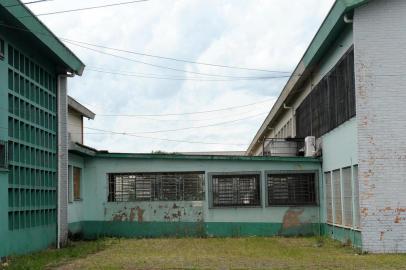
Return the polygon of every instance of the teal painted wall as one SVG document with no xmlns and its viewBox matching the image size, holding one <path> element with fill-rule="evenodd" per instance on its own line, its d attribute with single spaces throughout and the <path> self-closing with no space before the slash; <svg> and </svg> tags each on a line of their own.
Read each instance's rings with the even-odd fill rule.
<svg viewBox="0 0 406 270">
<path fill-rule="evenodd" d="M 68 203 L 68 222 L 71 223 L 79 222 L 79 221 L 83 220 L 83 206 L 85 198 L 82 195 L 82 200 L 76 201 L 74 200 Z M 81 194 L 85 194 L 86 190 L 84 184 L 83 184 L 86 180 L 84 177 L 84 173 L 85 163 L 84 158 L 74 154 L 70 153 L 69 154 L 69 166 L 72 166 L 77 167 L 82 169 L 82 174 L 81 183 L 82 181 L 81 190 Z M 72 178 L 67 180 L 71 183 L 68 185 L 71 190 L 72 194 L 73 194 L 73 185 Z"/>
<path fill-rule="evenodd" d="M 316 206 L 300 207 L 268 207 L 266 202 L 265 171 L 316 171 L 320 180 L 320 162 L 285 161 L 213 160 L 174 160 L 131 158 L 95 158 L 85 159 L 83 189 L 83 219 L 81 223 L 74 219 L 69 220 L 71 229 L 77 231 L 81 227 L 86 235 L 91 236 L 104 234 L 111 235 L 150 236 L 202 234 L 217 236 L 248 235 L 307 234 L 319 234 L 321 230 L 319 223 L 320 208 Z M 193 171 L 205 171 L 205 201 L 183 202 L 107 202 L 108 190 L 107 173 L 140 172 L 177 172 Z M 209 173 L 215 173 L 244 172 L 261 172 L 261 198 L 262 206 L 249 208 L 210 208 Z M 77 208 L 70 208 L 71 211 L 77 212 Z M 78 216 L 74 212 L 69 217 Z"/>
<path fill-rule="evenodd" d="M 362 244 L 361 231 L 344 228 L 331 225 L 327 224 L 323 224 L 323 234 L 330 237 L 343 243 L 349 244 L 357 248 L 362 248 Z"/>
<path fill-rule="evenodd" d="M 7 116 L 8 108 L 7 85 L 7 63 L 5 58 L 4 60 L 0 60 L 0 140 L 7 141 L 8 139 L 8 121 Z M 0 169 L 0 239 L 2 243 L 4 243 L 3 239 L 8 239 L 7 231 L 8 223 L 8 204 L 8 171 Z M 6 245 L 0 243 L 0 257 L 4 256 L 7 250 Z M 3 35 L 0 31 L 0 39 L 4 39 Z"/>
<path fill-rule="evenodd" d="M 17 161 L 13 159 L 10 163 L 10 169 L 18 167 L 26 173 L 18 176 L 10 172 L 0 172 L 0 257 L 15 254 L 20 254 L 47 248 L 56 244 L 56 201 L 52 199 L 56 193 L 56 178 L 50 176 L 57 173 L 53 169 L 51 153 L 56 151 L 56 145 L 45 147 L 33 142 L 34 138 L 33 129 L 46 130 L 44 134 L 51 130 L 50 126 L 44 127 L 45 123 L 36 123 L 33 119 L 33 114 L 28 112 L 26 108 L 20 108 L 18 115 L 15 108 L 9 111 L 9 93 L 33 107 L 52 115 L 56 110 L 56 102 L 54 109 L 44 107 L 46 103 L 38 104 L 30 94 L 38 93 L 27 86 L 31 84 L 50 92 L 51 85 L 45 86 L 45 80 L 41 83 L 34 82 L 27 72 L 30 61 L 37 64 L 52 76 L 56 78 L 56 63 L 51 60 L 48 52 L 25 33 L 21 33 L 0 27 L 0 38 L 5 39 L 5 59 L 0 61 L 0 139 L 9 140 L 24 147 L 24 151 L 31 151 L 36 149 L 50 154 L 47 162 L 40 166 L 34 164 L 39 160 L 27 155 L 18 155 L 22 157 Z M 25 56 L 19 60 L 25 63 L 24 67 L 15 67 L 9 66 L 8 44 Z M 14 86 L 9 85 L 9 71 L 19 75 L 27 90 L 16 92 Z M 9 117 L 25 124 L 26 130 L 18 129 L 13 134 L 9 128 Z M 7 22 L 10 18 L 0 10 L 0 17 Z M 43 174 L 41 179 L 34 178 L 35 172 L 37 176 Z M 53 102 L 48 99 L 48 107 Z M 13 91 L 9 91 L 9 87 L 13 87 Z M 14 196 L 10 196 L 10 189 Z M 17 153 L 13 151 L 14 158 Z M 16 134 L 20 134 L 17 139 Z M 45 178 L 46 173 L 50 173 Z M 35 195 L 37 191 L 39 196 Z"/>
</svg>

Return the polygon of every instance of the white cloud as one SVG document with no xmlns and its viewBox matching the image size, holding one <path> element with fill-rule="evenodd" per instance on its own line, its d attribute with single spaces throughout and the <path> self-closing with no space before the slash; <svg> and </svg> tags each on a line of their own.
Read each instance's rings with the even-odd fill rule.
<svg viewBox="0 0 406 270">
<path fill-rule="evenodd" d="M 57 35 L 71 39 L 113 47 L 195 61 L 273 70 L 292 70 L 298 62 L 334 0 L 294 0 L 290 1 L 274 0 L 152 0 L 148 2 L 110 8 L 40 17 Z M 277 97 L 287 79 L 258 81 L 202 82 L 189 80 L 173 81 L 145 79 L 102 74 L 85 70 L 85 75 L 70 80 L 70 94 L 99 114 L 158 114 L 202 111 L 245 104 Z M 206 114 L 167 117 L 162 121 L 133 118 L 110 118 L 97 116 L 95 121 L 86 122 L 86 126 L 123 132 L 140 132 L 198 126 L 233 120 L 269 111 L 273 102 L 265 103 L 239 109 Z M 115 135 L 86 134 L 86 143 L 100 149 L 129 152 L 149 152 L 153 150 L 178 151 L 245 150 L 245 146 L 191 144 L 162 141 Z M 157 134 L 142 134 L 146 136 L 182 140 L 201 141 L 231 144 L 249 144 L 266 115 L 228 125 Z M 118 59 L 69 45 L 76 54 L 89 66 L 135 73 L 153 73 L 161 76 L 194 78 L 200 76 L 161 69 Z M 168 61 L 134 55 L 120 54 L 138 60 L 194 72 L 238 76 L 252 76 L 265 73 L 226 69 Z M 48 2 L 29 6 L 37 13 L 117 2 L 110 0 L 84 1 L 73 0 Z"/>
</svg>

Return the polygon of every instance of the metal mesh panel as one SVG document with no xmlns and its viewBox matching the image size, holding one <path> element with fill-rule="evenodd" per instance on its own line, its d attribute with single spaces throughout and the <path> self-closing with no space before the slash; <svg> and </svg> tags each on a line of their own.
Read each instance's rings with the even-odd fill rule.
<svg viewBox="0 0 406 270">
<path fill-rule="evenodd" d="M 355 116 L 355 101 L 354 56 L 352 48 L 333 69 L 330 73 L 325 76 L 314 88 L 298 108 L 296 112 L 296 117 L 297 121 L 296 125 L 297 137 L 304 138 L 310 135 L 320 137 L 326 133 L 354 116 Z"/>
<path fill-rule="evenodd" d="M 325 184 L 326 204 L 326 215 L 327 223 L 333 224 L 334 220 L 333 219 L 333 208 L 332 193 L 331 176 L 331 172 L 328 172 L 324 174 Z"/>
<path fill-rule="evenodd" d="M 56 95 L 57 89 L 56 76 L 50 73 L 31 59 L 10 45 L 8 45 L 8 100 L 9 108 L 8 119 L 9 141 L 9 208 L 8 217 L 10 230 L 14 230 L 47 225 L 56 223 L 57 154 L 57 117 L 56 112 L 57 108 Z"/>
<path fill-rule="evenodd" d="M 186 201 L 203 200 L 204 196 L 204 173 L 200 172 L 181 172 L 177 173 L 141 173 L 109 174 L 109 195 L 108 200 L 112 202 L 145 201 Z"/>
<path fill-rule="evenodd" d="M 342 174 L 343 198 L 343 225 L 350 227 L 354 226 L 353 225 L 353 200 L 352 185 L 352 181 L 351 168 L 346 168 L 342 169 Z"/>
<path fill-rule="evenodd" d="M 342 209 L 341 190 L 340 171 L 341 170 L 335 170 L 337 171 L 333 171 L 333 176 L 332 180 L 333 186 L 333 194 L 334 214 L 334 224 L 341 225 L 342 225 Z"/>
<path fill-rule="evenodd" d="M 261 206 L 260 197 L 260 184 L 259 182 L 260 178 L 259 174 L 243 174 L 239 175 L 212 175 L 212 191 L 213 207 L 233 207 L 256 206 Z"/>
<path fill-rule="evenodd" d="M 358 166 L 354 166 L 353 169 L 354 188 L 354 228 L 360 228 L 360 211 L 359 194 L 359 190 L 358 171 Z"/>
<path fill-rule="evenodd" d="M 316 204 L 316 194 L 315 173 L 295 173 L 293 174 L 268 174 L 268 205 L 312 205 Z"/>
</svg>

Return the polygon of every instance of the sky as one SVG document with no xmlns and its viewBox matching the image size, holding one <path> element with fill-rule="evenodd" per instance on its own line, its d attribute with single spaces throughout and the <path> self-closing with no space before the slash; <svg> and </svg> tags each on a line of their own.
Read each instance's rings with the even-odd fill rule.
<svg viewBox="0 0 406 270">
<path fill-rule="evenodd" d="M 272 107 L 287 80 L 286 73 L 294 70 L 332 5 L 334 0 L 151 0 L 120 6 L 43 16 L 38 17 L 58 36 L 66 39 L 139 53 L 186 60 L 196 62 L 264 70 L 260 71 L 226 68 L 169 60 L 122 52 L 82 44 L 65 43 L 86 65 L 85 74 L 69 79 L 68 94 L 96 113 L 96 120 L 85 120 L 85 144 L 98 149 L 114 152 L 150 152 L 155 151 L 178 152 L 225 151 L 245 151 Z M 37 14 L 69 9 L 124 2 L 129 0 L 55 0 L 28 5 L 30 9 Z"/>
</svg>

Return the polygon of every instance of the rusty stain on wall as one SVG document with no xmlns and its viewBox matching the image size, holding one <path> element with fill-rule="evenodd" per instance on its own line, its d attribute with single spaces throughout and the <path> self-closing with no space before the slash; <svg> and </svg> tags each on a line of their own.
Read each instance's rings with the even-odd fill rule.
<svg viewBox="0 0 406 270">
<path fill-rule="evenodd" d="M 304 210 L 303 208 L 297 209 L 299 208 L 289 208 L 286 212 L 283 218 L 283 229 L 286 229 L 299 226 L 304 222 L 301 222 L 300 217 L 303 214 Z"/>
</svg>

